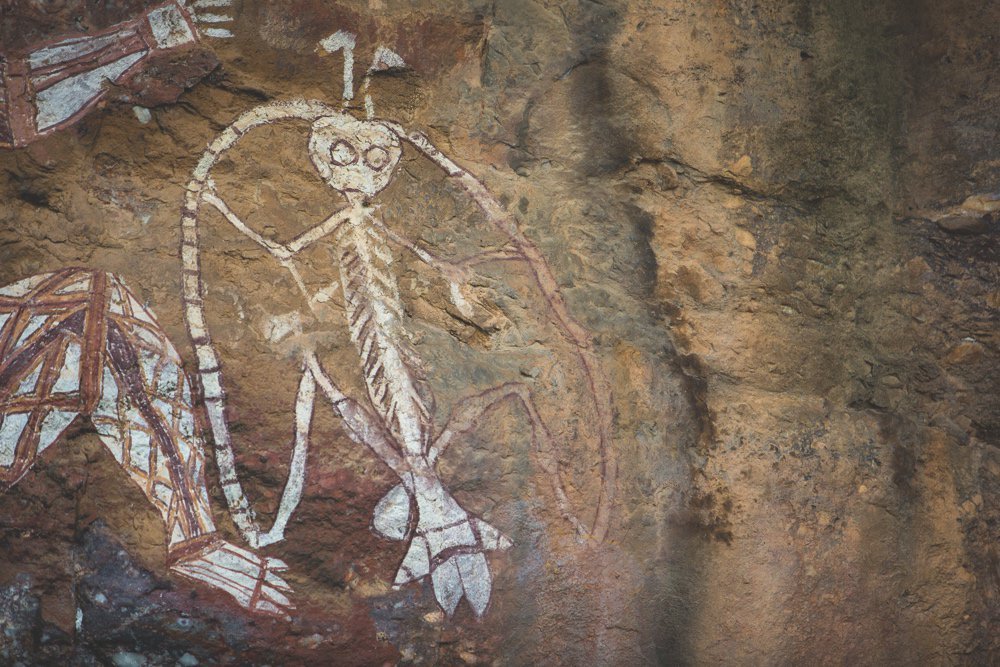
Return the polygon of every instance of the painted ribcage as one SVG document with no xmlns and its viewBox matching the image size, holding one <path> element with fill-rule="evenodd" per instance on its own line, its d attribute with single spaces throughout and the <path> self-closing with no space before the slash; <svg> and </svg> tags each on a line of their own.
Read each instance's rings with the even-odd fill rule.
<svg viewBox="0 0 1000 667">
<path fill-rule="evenodd" d="M 372 404 L 396 439 L 410 454 L 423 454 L 426 450 L 430 420 L 432 397 L 418 359 L 409 344 L 403 325 L 404 315 L 397 282 L 391 268 L 392 258 L 385 237 L 367 213 L 361 212 L 345 225 L 339 239 L 339 263 L 347 317 L 351 337 L 359 352 L 366 386 Z"/>
</svg>

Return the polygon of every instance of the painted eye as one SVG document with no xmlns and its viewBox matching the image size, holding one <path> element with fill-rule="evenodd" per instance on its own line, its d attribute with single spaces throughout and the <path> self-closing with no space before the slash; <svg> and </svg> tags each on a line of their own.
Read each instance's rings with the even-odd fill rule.
<svg viewBox="0 0 1000 667">
<path fill-rule="evenodd" d="M 330 149 L 330 155 L 332 163 L 337 166 L 344 166 L 352 164 L 356 162 L 358 158 L 357 150 L 347 141 L 342 139 L 335 142 Z"/>
<path fill-rule="evenodd" d="M 376 171 L 380 171 L 388 165 L 390 158 L 388 151 L 384 148 L 380 146 L 373 146 L 366 151 L 365 156 L 365 163 L 371 168 Z"/>
</svg>

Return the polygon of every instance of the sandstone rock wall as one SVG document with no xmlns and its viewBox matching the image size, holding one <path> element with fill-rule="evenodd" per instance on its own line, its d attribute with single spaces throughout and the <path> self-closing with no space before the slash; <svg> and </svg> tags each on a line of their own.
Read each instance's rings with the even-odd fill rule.
<svg viewBox="0 0 1000 667">
<path fill-rule="evenodd" d="M 0 499 L 0 662 L 116 664 L 992 664 L 1000 655 L 1000 417 L 997 381 L 998 253 L 1000 7 L 974 2 L 639 1 L 347 2 L 244 2 L 207 8 L 187 2 L 202 38 L 196 46 L 159 54 L 72 126 L 0 155 L 0 285 L 76 265 L 113 273 L 152 311 L 183 362 L 204 441 L 206 493 L 220 536 L 255 559 L 281 559 L 294 610 L 270 615 L 172 569 L 165 520 L 123 470 L 91 421 L 81 416 Z M 479 182 L 523 233 L 522 246 L 478 206 L 467 181 L 449 177 L 402 134 L 400 162 L 388 187 L 369 198 L 389 230 L 448 262 L 495 250 L 496 256 L 454 276 L 385 236 L 378 241 L 401 303 L 399 344 L 418 357 L 429 433 L 441 433 L 467 397 L 512 384 L 526 388 L 538 420 L 513 397 L 477 418 L 417 480 L 439 480 L 463 511 L 494 527 L 511 542 L 454 542 L 434 566 L 483 554 L 490 604 L 478 618 L 471 583 L 453 616 L 434 577 L 393 587 L 405 558 L 440 495 L 408 488 L 397 542 L 372 530 L 373 511 L 403 475 L 351 433 L 339 404 L 318 385 L 302 497 L 280 542 L 253 548 L 229 511 L 206 402 L 213 389 L 184 298 L 182 206 L 204 149 L 244 112 L 283 100 L 314 99 L 340 110 L 345 52 L 317 46 L 338 30 L 354 37 L 353 97 L 345 108 L 362 120 L 368 94 L 376 116 L 417 131 Z M 363 372 L 342 275 L 354 256 L 341 235 L 326 236 L 294 256 L 295 273 L 275 250 L 351 203 L 322 180 L 310 155 L 310 121 L 256 126 L 212 163 L 213 190 L 263 242 L 255 242 L 206 203 L 198 215 L 205 326 L 219 359 L 236 474 L 265 531 L 275 518 L 290 471 L 301 377 L 310 350 L 342 392 L 378 414 L 378 400 Z M 8 56 L 61 36 L 99 32 L 159 5 L 139 2 L 104 5 L 17 2 L 0 8 L 0 43 Z M 406 63 L 363 79 L 380 46 Z M 603 397 L 610 401 L 610 441 L 602 448 Z M 613 492 L 605 539 L 598 534 L 608 490 Z M 556 292 L 573 324 L 552 305 Z"/>
</svg>

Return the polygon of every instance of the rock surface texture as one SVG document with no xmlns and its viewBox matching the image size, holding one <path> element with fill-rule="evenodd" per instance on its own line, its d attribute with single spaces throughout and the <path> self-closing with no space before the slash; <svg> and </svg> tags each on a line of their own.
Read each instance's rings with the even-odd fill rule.
<svg viewBox="0 0 1000 667">
<path fill-rule="evenodd" d="M 921 0 L 538 0 L 66 2 L 0 2 L 0 50 L 10 62 L 53 40 L 91 36 L 174 6 L 198 39 L 151 55 L 67 126 L 0 154 L 0 286 L 77 266 L 129 289 L 87 287 L 85 315 L 56 323 L 24 287 L 0 292 L 0 553 L 0 663 L 96 665 L 494 664 L 501 665 L 777 664 L 997 664 L 1000 655 L 1000 3 Z M 51 422 L 62 382 L 74 382 L 72 421 Z M 46 351 L 36 375 L 22 351 Z M 128 317 L 149 317 L 122 343 Z M 191 387 L 170 370 L 177 354 Z M 185 507 L 212 508 L 191 520 Z"/>
</svg>

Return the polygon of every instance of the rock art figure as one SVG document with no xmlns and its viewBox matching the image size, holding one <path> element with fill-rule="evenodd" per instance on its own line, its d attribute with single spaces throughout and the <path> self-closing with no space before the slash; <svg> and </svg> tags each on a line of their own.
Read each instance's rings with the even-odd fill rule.
<svg viewBox="0 0 1000 667">
<path fill-rule="evenodd" d="M 276 573 L 286 568 L 281 560 L 263 557 L 220 538 L 210 512 L 203 471 L 204 449 L 193 411 L 190 388 L 178 355 L 153 315 L 115 275 L 87 269 L 68 269 L 34 276 L 0 288 L 0 493 L 6 492 L 26 474 L 39 455 L 56 443 L 68 427 L 81 416 L 89 419 L 109 452 L 161 515 L 166 526 L 168 562 L 173 571 L 228 593 L 249 610 L 281 616 L 292 606 L 286 596 L 291 589 Z"/>
<path fill-rule="evenodd" d="M 612 450 L 610 394 L 587 333 L 568 313 L 550 270 L 536 247 L 523 235 L 517 223 L 474 177 L 442 154 L 421 133 L 409 133 L 397 123 L 373 119 L 370 96 L 364 102 L 370 116 L 363 121 L 319 101 L 297 100 L 264 104 L 241 115 L 210 144 L 194 170 L 184 201 L 182 249 L 185 311 L 195 348 L 224 491 L 235 522 L 251 545 L 261 546 L 283 540 L 286 525 L 301 497 L 312 414 L 317 385 L 333 406 L 350 438 L 374 452 L 401 480 L 374 508 L 373 529 L 386 538 L 410 541 L 394 580 L 396 587 L 430 576 L 438 603 L 450 616 L 464 596 L 477 616 L 486 612 L 493 584 L 485 552 L 505 549 L 512 544 L 497 528 L 464 510 L 445 487 L 435 468 L 446 447 L 475 426 L 483 415 L 508 399 L 521 407 L 531 423 L 535 448 L 552 484 L 560 511 L 585 541 L 601 542 L 606 534 L 616 469 Z M 572 512 L 554 455 L 553 438 L 537 410 L 528 384 L 508 383 L 458 402 L 441 432 L 434 433 L 434 401 L 420 362 L 406 335 L 407 322 L 392 264 L 392 245 L 406 249 L 449 279 L 454 305 L 465 312 L 470 308 L 462 291 L 471 267 L 487 261 L 526 262 L 549 307 L 548 316 L 574 351 L 597 424 L 602 466 L 602 487 L 592 527 L 585 526 Z M 205 287 L 199 267 L 199 223 L 204 203 L 217 210 L 228 222 L 271 255 L 292 276 L 319 320 L 347 327 L 359 356 L 367 396 L 360 400 L 346 395 L 312 350 L 305 350 L 296 404 L 295 439 L 288 478 L 273 527 L 263 532 L 238 480 L 226 414 L 220 361 L 207 329 L 204 308 Z M 210 174 L 222 155 L 254 128 L 284 121 L 310 122 L 309 155 L 320 177 L 347 201 L 347 205 L 287 244 L 266 239 L 241 220 L 220 196 Z M 406 143 L 413 147 L 458 183 L 509 241 L 506 248 L 482 253 L 456 263 L 437 258 L 386 227 L 371 200 L 390 184 Z M 338 260 L 339 282 L 310 294 L 295 263 L 299 252 L 321 242 L 330 243 Z M 342 292 L 345 305 L 342 324 L 316 305 L 328 300 L 332 289 Z M 369 73 L 403 64 L 398 55 L 380 47 Z M 320 45 L 329 50 L 354 48 L 353 36 L 340 31 Z M 345 61 L 344 107 L 354 94 Z"/>
<path fill-rule="evenodd" d="M 121 84 L 141 70 L 142 63 L 158 52 L 191 46 L 201 40 L 196 24 L 206 24 L 201 32 L 208 37 L 232 38 L 230 30 L 219 26 L 232 18 L 218 12 L 228 6 L 232 0 L 196 0 L 190 12 L 183 2 L 175 0 L 152 7 L 136 18 L 116 25 L 102 32 L 48 41 L 21 54 L 0 54 L 0 147 L 19 147 L 76 122 L 105 96 L 108 82 Z"/>
</svg>

